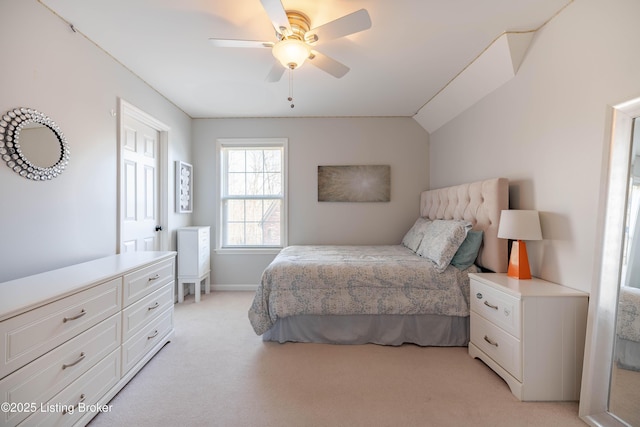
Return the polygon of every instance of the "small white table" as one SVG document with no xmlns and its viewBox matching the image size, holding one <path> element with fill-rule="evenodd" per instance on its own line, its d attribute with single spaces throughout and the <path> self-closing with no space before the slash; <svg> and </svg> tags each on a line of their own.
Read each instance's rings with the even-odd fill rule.
<svg viewBox="0 0 640 427">
<path fill-rule="evenodd" d="M 200 302 L 200 292 L 204 280 L 205 294 L 210 294 L 210 272 L 206 272 L 203 276 L 196 278 L 198 279 L 182 278 L 178 278 L 178 302 L 181 303 L 184 301 L 184 285 L 193 283 L 195 288 L 194 292 L 195 294 L 195 303 Z"/>
</svg>

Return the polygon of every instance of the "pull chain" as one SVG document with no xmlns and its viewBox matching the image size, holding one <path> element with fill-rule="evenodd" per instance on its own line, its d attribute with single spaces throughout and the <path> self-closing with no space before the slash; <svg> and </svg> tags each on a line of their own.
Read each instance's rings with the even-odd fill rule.
<svg viewBox="0 0 640 427">
<path fill-rule="evenodd" d="M 291 103 L 289 107 L 294 108 L 293 97 L 293 67 L 289 68 L 289 94 L 288 101 L 292 102 Z"/>
</svg>

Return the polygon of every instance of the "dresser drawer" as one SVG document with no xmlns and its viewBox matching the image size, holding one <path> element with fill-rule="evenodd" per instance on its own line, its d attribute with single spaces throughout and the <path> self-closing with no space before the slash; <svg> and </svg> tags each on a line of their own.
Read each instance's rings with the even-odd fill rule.
<svg viewBox="0 0 640 427">
<path fill-rule="evenodd" d="M 0 378 L 23 366 L 64 342 L 121 310 L 121 278 L 112 280 L 77 293 L 14 317 L 0 323 L 0 349 L 2 360 L 0 368 Z"/>
<path fill-rule="evenodd" d="M 198 275 L 200 276 L 210 271 L 210 259 L 208 255 L 205 258 L 200 261 L 198 268 Z"/>
<path fill-rule="evenodd" d="M 124 276 L 124 294 L 123 306 L 125 307 L 174 280 L 174 260 L 170 259 L 141 269 L 128 274 Z"/>
<path fill-rule="evenodd" d="M 479 348 L 517 379 L 522 382 L 522 347 L 520 341 L 488 321 L 481 316 L 474 312 L 471 312 L 470 325 L 470 334 L 471 342 Z"/>
<path fill-rule="evenodd" d="M 202 275 L 210 270 L 210 249 L 209 228 L 203 228 L 199 230 L 199 256 L 198 275 Z"/>
<path fill-rule="evenodd" d="M 210 231 L 208 227 L 203 227 L 198 230 L 198 237 L 199 245 L 201 249 L 208 249 L 209 247 L 209 231 Z"/>
<path fill-rule="evenodd" d="M 0 381 L 1 401 L 18 404 L 28 402 L 39 405 L 48 401 L 65 387 L 78 378 L 92 366 L 120 346 L 120 330 L 121 332 L 120 315 L 116 314 L 39 358 L 10 375 Z M 6 413 L 2 412 L 2 426 L 14 426 L 30 414 L 22 412 Z"/>
<path fill-rule="evenodd" d="M 96 412 L 95 404 L 120 380 L 120 354 L 117 349 L 102 360 L 64 390 L 41 407 L 41 411 L 33 415 L 25 421 L 25 425 L 32 426 L 71 426 L 90 411 Z"/>
<path fill-rule="evenodd" d="M 519 299 L 472 279 L 470 283 L 471 285 L 471 310 L 481 315 L 486 319 L 500 327 L 515 337 L 521 339 L 521 303 Z"/>
<path fill-rule="evenodd" d="M 126 341 L 139 331 L 150 321 L 158 316 L 168 308 L 173 305 L 174 299 L 174 282 L 172 281 L 156 291 L 148 295 L 135 303 L 124 309 L 122 317 L 123 321 L 123 341 Z"/>
<path fill-rule="evenodd" d="M 173 329 L 173 309 L 172 307 L 162 313 L 143 328 L 134 336 L 122 345 L 122 374 L 123 376 L 159 342 Z"/>
</svg>

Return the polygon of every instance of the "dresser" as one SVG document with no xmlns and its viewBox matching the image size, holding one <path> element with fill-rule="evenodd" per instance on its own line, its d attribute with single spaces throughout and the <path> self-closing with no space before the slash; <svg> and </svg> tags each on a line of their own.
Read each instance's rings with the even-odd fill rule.
<svg viewBox="0 0 640 427">
<path fill-rule="evenodd" d="M 184 284 L 194 284 L 195 298 L 196 303 L 200 301 L 200 289 L 204 281 L 205 293 L 210 293 L 210 226 L 191 226 L 177 229 L 178 272 L 178 303 L 184 302 Z"/>
<path fill-rule="evenodd" d="M 524 401 L 579 401 L 589 294 L 539 279 L 521 280 L 510 278 L 505 274 L 479 273 L 470 275 L 471 304 L 469 355 L 481 360 L 503 378 L 517 398 Z"/>
<path fill-rule="evenodd" d="M 136 252 L 111 256 L 7 282 L 0 283 L 0 400 L 2 404 L 0 426 L 32 425 L 83 426 L 100 411 L 110 410 L 108 402 L 173 336 L 173 294 L 175 274 L 175 252 Z"/>
</svg>

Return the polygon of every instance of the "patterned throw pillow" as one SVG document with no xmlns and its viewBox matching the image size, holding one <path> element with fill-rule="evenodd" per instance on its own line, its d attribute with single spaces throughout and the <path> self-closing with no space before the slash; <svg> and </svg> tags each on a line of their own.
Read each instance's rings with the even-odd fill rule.
<svg viewBox="0 0 640 427">
<path fill-rule="evenodd" d="M 470 230 L 472 225 L 468 221 L 448 220 L 435 220 L 426 229 L 424 236 L 416 253 L 421 256 L 430 260 L 436 265 L 436 270 L 440 272 L 444 271 L 465 239 L 468 231 Z"/>
<path fill-rule="evenodd" d="M 409 231 L 405 235 L 401 244 L 415 252 L 417 251 L 420 244 L 427 228 L 431 222 L 431 221 L 425 218 L 419 217 Z"/>
</svg>

